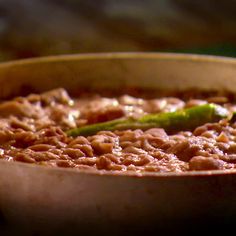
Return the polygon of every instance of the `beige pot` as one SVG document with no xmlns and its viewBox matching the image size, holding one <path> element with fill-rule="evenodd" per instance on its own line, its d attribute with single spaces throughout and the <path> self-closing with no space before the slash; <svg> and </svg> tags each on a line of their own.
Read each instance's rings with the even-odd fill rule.
<svg viewBox="0 0 236 236">
<path fill-rule="evenodd" d="M 212 225 L 216 222 L 229 222 L 236 217 L 236 171 L 207 171 L 179 173 L 151 173 L 141 176 L 133 174 L 123 175 L 117 175 L 113 173 L 93 172 L 59 168 L 50 168 L 21 163 L 10 163 L 0 160 L 0 225 L 3 232 L 24 232 L 24 235 L 55 233 L 67 235 L 80 232 L 101 234 L 130 233 L 138 231 L 145 232 L 184 232 L 184 230 L 199 229 L 205 225 Z M 57 87 L 64 87 L 74 93 L 77 88 L 112 89 L 119 90 L 124 87 L 137 86 L 145 88 L 184 89 L 188 88 L 213 89 L 227 89 L 236 92 L 236 59 L 187 55 L 163 54 L 126 54 L 94 54 L 43 58 L 5 63 L 0 65 L 0 96 L 4 98 L 17 95 L 27 91 L 35 91 L 39 92 Z"/>
</svg>

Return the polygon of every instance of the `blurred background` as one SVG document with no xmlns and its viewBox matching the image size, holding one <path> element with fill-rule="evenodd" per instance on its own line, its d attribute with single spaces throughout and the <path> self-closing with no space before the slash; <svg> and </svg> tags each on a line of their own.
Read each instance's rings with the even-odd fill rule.
<svg viewBox="0 0 236 236">
<path fill-rule="evenodd" d="M 230 56 L 236 56 L 236 0 L 200 0 L 196 1 L 188 0 L 99 0 L 0 0 L 0 61 L 23 58 L 50 55 L 79 53 L 90 52 L 136 51 L 169 52 L 181 52 Z"/>
</svg>

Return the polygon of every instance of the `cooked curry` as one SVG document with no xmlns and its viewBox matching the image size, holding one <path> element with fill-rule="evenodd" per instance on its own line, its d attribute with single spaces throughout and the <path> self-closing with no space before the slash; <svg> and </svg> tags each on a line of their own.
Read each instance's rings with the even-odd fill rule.
<svg viewBox="0 0 236 236">
<path fill-rule="evenodd" d="M 228 94 L 213 96 L 209 93 L 202 96 L 193 95 L 185 97 L 186 93 L 170 96 L 170 94 L 150 98 L 143 96 L 133 96 L 126 94 L 113 97 L 94 94 L 75 97 L 70 97 L 66 90 L 60 88 L 40 94 L 33 94 L 23 97 L 18 97 L 0 103 L 0 159 L 8 161 L 17 161 L 40 165 L 55 167 L 63 167 L 81 169 L 91 169 L 122 172 L 130 171 L 143 172 L 183 172 L 193 170 L 208 170 L 231 169 L 236 168 L 236 127 L 235 118 L 236 104 Z"/>
</svg>

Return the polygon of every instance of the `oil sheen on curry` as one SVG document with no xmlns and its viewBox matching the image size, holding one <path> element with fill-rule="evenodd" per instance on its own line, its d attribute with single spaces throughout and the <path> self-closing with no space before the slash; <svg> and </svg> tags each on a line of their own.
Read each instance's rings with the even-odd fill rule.
<svg viewBox="0 0 236 236">
<path fill-rule="evenodd" d="M 65 89 L 59 88 L 40 94 L 31 94 L 25 97 L 18 97 L 0 103 L 0 159 L 11 162 L 23 162 L 35 165 L 68 168 L 123 172 L 131 171 L 140 172 L 185 172 L 189 171 L 235 169 L 236 165 L 236 117 L 234 99 L 226 94 L 220 95 L 190 93 L 187 97 L 185 93 L 176 95 L 166 94 L 150 98 L 143 96 L 132 96 L 125 93 L 115 97 L 92 94 L 75 97 L 71 97 Z"/>
</svg>

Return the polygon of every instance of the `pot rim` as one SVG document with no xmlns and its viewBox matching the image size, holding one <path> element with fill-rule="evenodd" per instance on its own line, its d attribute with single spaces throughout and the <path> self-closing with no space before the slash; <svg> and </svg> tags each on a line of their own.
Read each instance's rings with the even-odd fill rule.
<svg viewBox="0 0 236 236">
<path fill-rule="evenodd" d="M 88 53 L 68 54 L 64 54 L 48 56 L 36 57 L 29 58 L 23 59 L 0 62 L 0 69 L 3 67 L 19 65 L 24 65 L 38 63 L 56 62 L 61 61 L 66 61 L 89 60 L 95 60 L 100 59 L 98 60 L 117 59 L 135 59 L 139 60 L 144 59 L 149 60 L 147 59 L 154 60 L 173 60 L 184 61 L 203 62 L 201 63 L 208 62 L 221 63 L 232 64 L 236 64 L 236 58 L 223 56 L 208 55 L 204 55 L 187 53 L 173 53 L 169 52 L 165 53 L 153 52 L 103 52 L 101 53 Z"/>
</svg>

